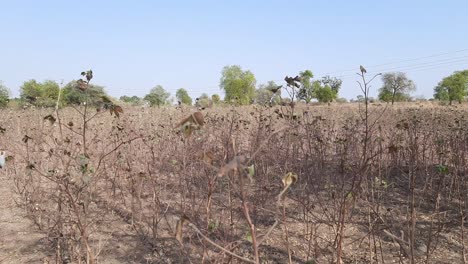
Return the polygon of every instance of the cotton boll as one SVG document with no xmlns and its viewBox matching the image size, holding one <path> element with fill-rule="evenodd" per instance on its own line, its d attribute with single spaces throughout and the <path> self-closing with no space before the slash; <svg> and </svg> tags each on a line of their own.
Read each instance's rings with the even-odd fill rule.
<svg viewBox="0 0 468 264">
<path fill-rule="evenodd" d="M 0 169 L 4 168 L 5 166 L 5 152 L 1 151 L 3 152 L 0 152 Z"/>
</svg>

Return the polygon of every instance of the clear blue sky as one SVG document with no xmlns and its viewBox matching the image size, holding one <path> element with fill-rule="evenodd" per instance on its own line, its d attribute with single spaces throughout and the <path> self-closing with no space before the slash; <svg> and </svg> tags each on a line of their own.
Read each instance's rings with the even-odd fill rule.
<svg viewBox="0 0 468 264">
<path fill-rule="evenodd" d="M 222 66 L 236 64 L 255 73 L 258 84 L 273 80 L 282 80 L 285 75 L 296 75 L 300 70 L 311 69 L 318 78 L 329 72 L 333 76 L 343 76 L 342 97 L 353 98 L 359 93 L 356 74 L 361 63 L 370 71 L 406 71 L 418 88 L 416 95 L 432 96 L 433 88 L 439 80 L 455 71 L 468 68 L 468 1 L 276 1 L 103 1 L 41 1 L 1 1 L 0 2 L 0 78 L 16 97 L 22 82 L 31 79 L 42 81 L 48 79 L 67 82 L 78 77 L 81 71 L 91 68 L 95 74 L 94 83 L 105 86 L 108 93 L 116 97 L 123 95 L 143 95 L 159 83 L 174 95 L 177 88 L 184 87 L 193 98 L 203 93 L 221 93 L 218 87 Z M 381 86 L 379 81 L 374 84 L 374 92 Z M 432 56 L 436 56 L 408 61 L 403 60 Z M 382 66 L 373 66 L 393 62 Z"/>
</svg>

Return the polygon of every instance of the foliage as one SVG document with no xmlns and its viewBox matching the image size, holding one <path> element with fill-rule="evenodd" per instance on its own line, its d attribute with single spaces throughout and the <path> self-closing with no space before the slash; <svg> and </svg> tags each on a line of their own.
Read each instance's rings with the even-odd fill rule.
<svg viewBox="0 0 468 264">
<path fill-rule="evenodd" d="M 307 70 L 300 72 L 299 75 L 301 79 L 301 87 L 299 88 L 298 95 L 298 99 L 303 100 L 307 103 L 311 102 L 313 98 L 316 98 L 316 92 L 315 90 L 316 86 L 312 80 L 313 76 L 313 74 L 310 70 Z"/>
<path fill-rule="evenodd" d="M 306 103 L 310 103 L 314 98 L 321 102 L 330 102 L 337 98 L 337 96 L 342 84 L 342 80 L 338 79 L 335 77 L 326 76 L 321 79 L 323 80 L 313 80 L 313 74 L 309 69 L 299 73 L 301 80 L 301 86 L 298 93 L 298 98 L 305 101 Z"/>
<path fill-rule="evenodd" d="M 135 106 L 141 104 L 142 100 L 140 97 L 136 96 L 128 96 L 124 95 L 119 98 L 119 100 L 123 102 L 128 103 Z"/>
<path fill-rule="evenodd" d="M 443 101 L 449 101 L 451 105 L 454 100 L 458 101 L 460 103 L 467 94 L 468 86 L 468 70 L 463 70 L 465 71 L 456 72 L 449 76 L 444 78 L 434 89 L 434 98 Z"/>
<path fill-rule="evenodd" d="M 401 72 L 396 72 L 392 73 L 386 73 L 382 75 L 382 79 L 383 85 L 379 90 L 379 94 L 378 96 L 380 100 L 387 102 L 392 102 L 392 105 L 396 101 L 407 101 L 410 97 L 409 93 L 416 90 L 416 88 L 413 81 L 407 78 L 406 74 Z"/>
<path fill-rule="evenodd" d="M 55 105 L 57 100 L 60 87 L 57 82 L 49 80 L 44 81 L 43 83 L 38 82 L 33 79 L 23 83 L 23 84 L 20 88 L 20 97 L 24 103 L 26 102 L 36 106 L 51 107 Z"/>
<path fill-rule="evenodd" d="M 143 99 L 149 102 L 151 106 L 156 106 L 161 107 L 159 106 L 164 105 L 168 104 L 168 100 L 170 96 L 170 93 L 165 90 L 161 85 L 158 85 L 151 89 L 151 90 Z"/>
<path fill-rule="evenodd" d="M 213 94 L 211 97 L 211 99 L 213 103 L 214 104 L 216 105 L 220 103 L 221 101 L 221 99 L 219 95 L 217 94 Z"/>
<path fill-rule="evenodd" d="M 326 86 L 330 87 L 333 92 L 337 95 L 340 89 L 342 84 L 342 80 L 338 79 L 339 78 L 328 76 L 329 75 L 322 77 L 321 83 L 325 86 Z"/>
<path fill-rule="evenodd" d="M 103 86 L 88 84 L 87 88 L 86 90 L 82 90 L 78 88 L 80 82 L 76 80 L 72 80 L 72 81 L 65 85 L 62 89 L 62 103 L 66 105 L 80 105 L 86 102 L 91 106 L 98 106 L 101 102 L 103 96 L 107 96 Z"/>
<path fill-rule="evenodd" d="M 255 94 L 254 101 L 257 104 L 261 105 L 265 105 L 269 104 L 271 99 L 272 99 L 273 93 L 269 90 L 265 88 L 260 88 L 258 89 L 257 89 Z"/>
<path fill-rule="evenodd" d="M 1 82 L 0 83 L 0 107 L 6 107 L 8 105 L 10 93 L 9 89 Z"/>
<path fill-rule="evenodd" d="M 281 90 L 277 84 L 273 81 L 270 81 L 266 83 L 268 84 L 263 84 L 259 85 L 259 87 L 255 92 L 254 102 L 261 105 L 270 104 L 275 105 L 280 103 L 281 99 Z"/>
<path fill-rule="evenodd" d="M 204 93 L 199 97 L 197 99 L 195 105 L 198 107 L 207 108 L 212 106 L 212 102 L 209 96 L 205 93 Z"/>
<path fill-rule="evenodd" d="M 346 103 L 349 101 L 345 98 L 341 97 L 340 98 L 336 98 L 336 102 L 339 103 Z"/>
<path fill-rule="evenodd" d="M 244 105 L 250 104 L 255 94 L 256 79 L 253 73 L 249 71 L 243 71 L 240 66 L 236 65 L 230 66 L 225 66 L 222 71 L 222 76 L 220 80 L 220 87 L 225 93 L 225 101 L 228 102 L 234 101 L 239 104 Z"/>
<path fill-rule="evenodd" d="M 181 88 L 176 91 L 176 96 L 177 100 L 183 104 L 188 105 L 192 105 L 192 99 L 188 94 L 188 92 L 183 88 Z"/>
<path fill-rule="evenodd" d="M 331 88 L 330 86 L 325 86 L 317 85 L 317 87 L 315 89 L 316 97 L 319 102 L 327 103 L 332 102 L 335 98 L 336 100 L 337 94 Z M 317 83 L 319 83 L 318 80 Z"/>
</svg>

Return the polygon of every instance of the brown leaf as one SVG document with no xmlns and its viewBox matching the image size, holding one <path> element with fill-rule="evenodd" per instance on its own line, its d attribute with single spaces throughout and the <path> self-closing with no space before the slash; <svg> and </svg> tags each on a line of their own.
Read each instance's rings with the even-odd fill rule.
<svg viewBox="0 0 468 264">
<path fill-rule="evenodd" d="M 31 139 L 33 139 L 27 135 L 25 135 L 22 140 L 25 144 L 26 143 Z"/>
<path fill-rule="evenodd" d="M 48 120 L 52 125 L 56 122 L 56 118 L 53 116 L 49 114 L 50 115 L 45 116 L 44 119 L 44 120 Z"/>
<path fill-rule="evenodd" d="M 185 222 L 189 220 L 189 219 L 186 215 L 182 215 L 182 216 L 178 221 L 176 227 L 175 233 L 175 237 L 180 244 L 182 245 L 183 243 L 183 226 Z"/>
</svg>

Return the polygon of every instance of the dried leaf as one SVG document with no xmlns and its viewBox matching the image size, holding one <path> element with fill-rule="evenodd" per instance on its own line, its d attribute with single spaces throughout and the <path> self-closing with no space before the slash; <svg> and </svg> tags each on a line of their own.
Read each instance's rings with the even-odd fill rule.
<svg viewBox="0 0 468 264">
<path fill-rule="evenodd" d="M 298 175 L 291 172 L 289 172 L 283 177 L 282 181 L 284 186 L 287 187 L 288 187 L 293 184 L 298 180 Z"/>
<path fill-rule="evenodd" d="M 185 222 L 189 220 L 187 216 L 183 215 L 178 221 L 176 227 L 175 233 L 175 237 L 179 242 L 182 246 L 183 242 L 183 237 L 182 239 L 183 233 L 183 226 L 185 223 Z"/>
<path fill-rule="evenodd" d="M 175 127 L 176 128 L 189 124 L 190 124 L 195 127 L 198 128 L 202 127 L 204 124 L 204 117 L 202 113 L 198 111 L 191 114 L 191 115 L 181 120 Z"/>
<path fill-rule="evenodd" d="M 284 201 L 286 191 L 290 188 L 290 186 L 296 182 L 297 182 L 298 178 L 297 174 L 290 172 L 288 172 L 283 178 L 282 180 L 284 187 L 280 194 L 278 196 L 278 203 Z"/>
<path fill-rule="evenodd" d="M 48 120 L 52 125 L 56 122 L 56 118 L 53 116 L 49 114 L 50 115 L 45 116 L 44 119 L 44 120 Z"/>
<path fill-rule="evenodd" d="M 114 113 L 116 117 L 120 117 L 120 114 L 118 113 L 123 113 L 123 111 L 122 107 L 121 107 L 117 105 L 112 105 L 109 107 L 111 115 Z"/>
<path fill-rule="evenodd" d="M 84 81 L 80 79 L 77 82 L 77 88 L 83 91 L 84 91 L 88 88 L 88 84 Z"/>
<path fill-rule="evenodd" d="M 25 144 L 26 143 L 31 139 L 33 139 L 27 135 L 25 135 L 22 140 Z"/>
<path fill-rule="evenodd" d="M 214 154 L 210 151 L 205 151 L 207 152 L 203 152 L 201 156 L 201 160 L 208 164 L 212 165 L 213 163 L 214 158 Z"/>
<path fill-rule="evenodd" d="M 93 74 L 92 70 L 90 70 L 86 72 L 86 78 L 88 82 L 93 78 Z"/>
</svg>

